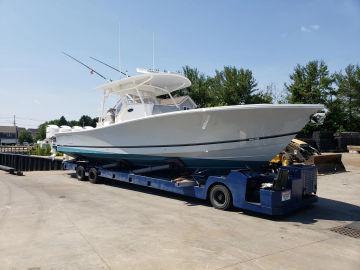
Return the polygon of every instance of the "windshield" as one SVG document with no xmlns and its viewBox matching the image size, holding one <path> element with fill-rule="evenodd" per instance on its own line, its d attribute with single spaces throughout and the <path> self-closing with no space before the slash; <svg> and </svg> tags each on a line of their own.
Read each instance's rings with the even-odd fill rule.
<svg viewBox="0 0 360 270">
<path fill-rule="evenodd" d="M 137 104 L 142 104 L 142 102 L 145 104 L 158 104 L 158 101 L 155 96 L 151 93 L 145 92 L 144 91 L 140 92 L 142 96 L 141 99 L 139 95 L 133 94 L 128 94 L 124 96 L 122 96 L 114 106 L 116 116 L 122 109 L 122 108 Z"/>
</svg>

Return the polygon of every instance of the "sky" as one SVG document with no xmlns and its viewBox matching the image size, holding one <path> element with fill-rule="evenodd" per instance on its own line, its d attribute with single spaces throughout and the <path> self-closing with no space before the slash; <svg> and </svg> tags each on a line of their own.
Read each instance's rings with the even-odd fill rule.
<svg viewBox="0 0 360 270">
<path fill-rule="evenodd" d="M 153 56 L 153 33 L 155 37 L 154 55 L 155 67 L 161 70 L 178 71 L 187 65 L 197 68 L 207 76 L 227 65 L 251 69 L 260 89 L 265 89 L 268 84 L 275 84 L 277 94 L 281 92 L 296 64 L 306 64 L 309 60 L 322 59 L 327 63 L 331 72 L 342 70 L 349 64 L 360 64 L 360 0 L 307 1 L 213 0 L 166 0 L 108 1 L 82 0 L 72 1 L 0 0 L 0 125 L 12 124 L 14 114 L 18 126 L 35 127 L 47 120 L 58 118 L 63 115 L 69 120 L 76 119 L 85 114 L 95 117 L 100 113 L 101 93 L 96 87 L 106 82 L 60 53 L 64 51 L 76 57 L 111 79 L 120 79 L 119 74 L 91 60 L 92 56 L 134 74 L 137 67 L 151 68 Z"/>
</svg>

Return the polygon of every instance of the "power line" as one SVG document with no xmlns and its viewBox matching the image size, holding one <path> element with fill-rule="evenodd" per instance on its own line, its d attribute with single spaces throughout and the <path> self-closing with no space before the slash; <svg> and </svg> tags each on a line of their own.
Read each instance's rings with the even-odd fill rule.
<svg viewBox="0 0 360 270">
<path fill-rule="evenodd" d="M 47 121 L 45 120 L 43 120 L 31 118 L 17 117 L 17 119 L 27 120 L 31 121 L 42 122 L 40 123 L 45 122 Z"/>
<path fill-rule="evenodd" d="M 24 117 L 20 117 L 16 116 L 17 121 L 18 119 L 25 120 L 34 121 L 44 123 L 42 122 L 46 122 L 46 120 L 40 119 L 30 118 Z M 10 116 L 12 117 L 0 117 L 0 119 L 9 119 L 9 121 L 13 121 L 14 116 Z"/>
<path fill-rule="evenodd" d="M 39 124 L 35 122 L 31 121 L 19 120 L 21 121 L 16 120 L 16 126 L 23 126 L 23 125 L 35 127 L 39 126 Z M 9 119 L 9 120 L 5 121 L 7 120 L 0 120 L 0 125 L 4 125 L 13 126 L 14 124 L 13 120 Z"/>
</svg>

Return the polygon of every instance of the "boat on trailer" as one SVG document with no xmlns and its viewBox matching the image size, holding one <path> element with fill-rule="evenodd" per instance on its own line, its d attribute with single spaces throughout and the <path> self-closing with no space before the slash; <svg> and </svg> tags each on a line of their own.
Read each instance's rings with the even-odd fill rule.
<svg viewBox="0 0 360 270">
<path fill-rule="evenodd" d="M 306 124 L 312 115 L 323 109 L 323 105 L 317 104 L 260 104 L 225 106 L 205 108 L 183 109 L 175 102 L 173 93 L 191 86 L 191 82 L 185 77 L 176 73 L 146 71 L 142 70 L 140 74 L 104 84 L 98 88 L 103 91 L 102 114 L 95 128 L 78 128 L 74 129 L 49 127 L 48 133 L 57 151 L 79 159 L 94 161 L 114 162 L 125 161 L 135 166 L 152 166 L 166 163 L 175 159 L 180 160 L 188 168 L 204 169 L 209 168 L 230 169 L 234 168 L 263 166 L 285 147 Z M 106 104 L 110 96 L 114 96 L 118 99 L 115 105 L 106 110 Z M 165 96 L 173 101 L 173 105 L 164 105 L 160 102 Z"/>
</svg>

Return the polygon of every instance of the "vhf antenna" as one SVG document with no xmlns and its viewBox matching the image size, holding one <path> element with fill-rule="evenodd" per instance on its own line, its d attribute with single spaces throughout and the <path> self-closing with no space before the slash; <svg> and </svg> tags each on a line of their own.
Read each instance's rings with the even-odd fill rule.
<svg viewBox="0 0 360 270">
<path fill-rule="evenodd" d="M 113 81 L 110 79 L 108 79 L 104 76 L 98 72 L 94 69 L 87 65 L 70 55 L 64 52 L 61 52 L 65 55 L 77 62 L 84 66 L 88 69 L 89 69 L 91 74 L 95 73 L 96 74 L 100 77 L 107 81 Z"/>
<path fill-rule="evenodd" d="M 122 71 L 102 61 L 90 56 L 90 58 L 110 68 L 128 77 L 129 77 L 129 75 Z"/>
</svg>

